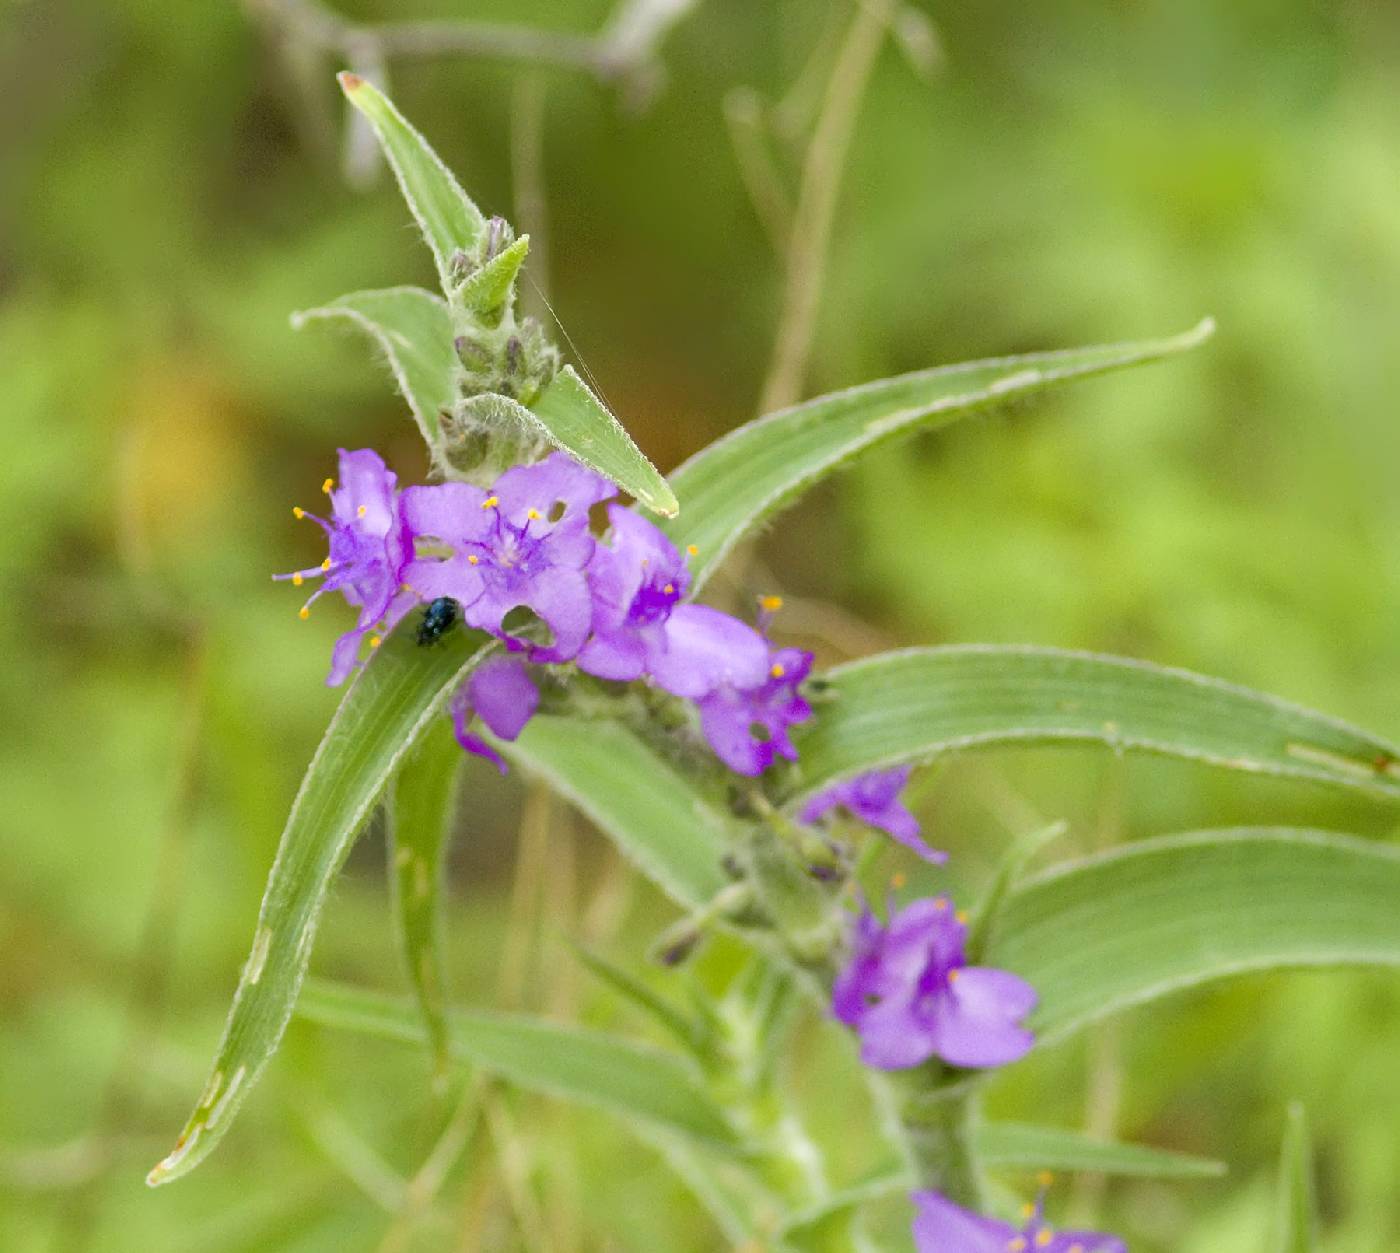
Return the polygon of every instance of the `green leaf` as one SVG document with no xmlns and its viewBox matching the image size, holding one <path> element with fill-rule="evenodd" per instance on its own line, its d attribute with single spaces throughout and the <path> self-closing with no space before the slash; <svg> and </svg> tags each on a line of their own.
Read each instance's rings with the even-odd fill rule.
<svg viewBox="0 0 1400 1253">
<path fill-rule="evenodd" d="M 1316 1246 L 1316 1224 L 1311 1146 L 1304 1107 L 1295 1103 L 1289 1109 L 1281 1154 L 1274 1228 L 1268 1247 L 1269 1253 L 1312 1253 Z"/>
<path fill-rule="evenodd" d="M 570 366 L 564 366 L 530 408 L 553 442 L 626 491 L 646 507 L 662 515 L 676 515 L 678 508 L 677 499 L 668 483 L 640 451 L 615 416 L 602 403 Z"/>
<path fill-rule="evenodd" d="M 1168 357 L 1198 346 L 1214 332 L 1208 319 L 1189 332 L 1169 338 L 971 362 L 917 372 L 833 393 L 750 422 L 697 453 L 670 476 L 675 493 L 684 506 L 684 518 L 663 527 L 678 546 L 697 545 L 698 553 L 691 562 L 694 594 L 733 547 L 824 476 L 852 461 L 859 453 L 896 438 L 948 424 L 961 417 L 1042 393 L 1070 381 Z"/>
<path fill-rule="evenodd" d="M 457 785 L 464 757 L 449 719 L 440 718 L 426 731 L 417 747 L 407 755 L 391 784 L 387 808 L 386 847 L 395 928 L 440 1076 L 445 1072 L 447 1048 L 440 900 L 444 854 L 456 817 Z"/>
<path fill-rule="evenodd" d="M 1017 743 L 1097 742 L 1117 750 L 1140 750 L 1201 761 L 1215 766 L 1314 781 L 1400 799 L 1400 774 L 1395 747 L 1352 726 L 1268 696 L 1200 675 L 1130 660 L 1044 648 L 988 646 L 960 646 L 887 653 L 828 672 L 831 699 L 822 703 L 813 721 L 793 735 L 801 757 L 798 791 L 812 791 L 839 777 L 901 761 L 927 758 L 950 751 Z"/>
<path fill-rule="evenodd" d="M 481 635 L 460 630 L 433 649 L 418 648 L 411 632 L 393 633 L 351 685 L 331 721 L 296 796 L 269 878 L 252 945 L 206 1087 L 171 1153 L 149 1173 L 152 1187 L 185 1175 L 206 1158 L 226 1131 L 280 1042 L 307 969 L 319 914 L 333 880 L 386 784 L 415 742 L 424 734 L 448 694 L 486 652 Z"/>
<path fill-rule="evenodd" d="M 641 870 L 679 903 L 696 909 L 705 904 L 728 884 L 720 864 L 729 846 L 723 816 L 700 797 L 689 780 L 632 732 L 617 722 L 540 716 L 533 719 L 514 744 L 499 744 L 502 751 L 529 772 L 543 779 L 600 827 Z"/>
<path fill-rule="evenodd" d="M 480 1066 L 522 1087 L 605 1110 L 650 1129 L 675 1133 L 730 1152 L 739 1146 L 723 1115 L 702 1090 L 690 1068 L 677 1056 L 601 1033 L 523 1016 L 453 1011 L 448 1014 L 449 1048 L 454 1059 Z M 410 1004 L 366 990 L 309 980 L 297 1010 L 301 1016 L 320 1024 L 406 1043 L 420 1043 L 425 1037 L 421 1021 Z"/>
<path fill-rule="evenodd" d="M 440 439 L 439 413 L 452 410 L 460 366 L 454 350 L 451 316 L 442 299 L 420 288 L 407 286 L 350 293 L 323 306 L 293 314 L 292 323 L 297 330 L 313 319 L 346 318 L 373 337 L 384 352 L 401 394 L 405 398 L 429 448 L 437 448 Z"/>
<path fill-rule="evenodd" d="M 1053 1041 L 1111 1013 L 1222 977 L 1277 968 L 1357 965 L 1400 967 L 1400 849 L 1345 836 L 1277 827 L 1198 832 L 1143 841 L 1054 869 L 1028 881 L 1011 894 L 987 951 L 986 963 L 1016 972 L 1035 986 L 1041 1002 L 1030 1023 L 1042 1041 Z"/>
<path fill-rule="evenodd" d="M 580 960 L 592 974 L 662 1027 L 691 1052 L 696 1052 L 703 1046 L 703 1032 L 700 1024 L 690 1018 L 668 1000 L 657 993 L 640 978 L 599 954 L 579 945 L 574 948 Z"/>
<path fill-rule="evenodd" d="M 978 1158 L 984 1165 L 1065 1171 L 1087 1171 L 1111 1175 L 1164 1178 L 1181 1180 L 1219 1177 L 1227 1172 L 1223 1162 L 1145 1146 L 1097 1139 L 1072 1130 L 1009 1122 L 993 1122 L 976 1127 L 973 1139 Z"/>
<path fill-rule="evenodd" d="M 348 99 L 370 122 L 411 211 L 433 253 L 445 294 L 455 285 L 451 262 L 455 252 L 472 250 L 484 228 L 483 216 L 436 153 L 384 95 L 360 76 L 345 71 L 337 76 Z"/>
<path fill-rule="evenodd" d="M 491 260 L 464 279 L 455 291 L 456 303 L 474 315 L 491 315 L 500 310 L 512 293 L 518 276 L 529 250 L 529 235 L 521 236 Z"/>
</svg>

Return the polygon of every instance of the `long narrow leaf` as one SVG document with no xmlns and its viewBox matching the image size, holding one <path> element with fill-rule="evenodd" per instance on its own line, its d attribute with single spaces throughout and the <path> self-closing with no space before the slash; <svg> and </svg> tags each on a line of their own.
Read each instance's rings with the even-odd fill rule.
<svg viewBox="0 0 1400 1253">
<path fill-rule="evenodd" d="M 1098 1139 L 1072 1130 L 1017 1123 L 993 1122 L 975 1128 L 974 1143 L 979 1160 L 986 1165 L 1062 1171 L 1090 1171 L 1103 1174 L 1185 1180 L 1218 1177 L 1227 1172 L 1223 1162 L 1148 1146 Z"/>
<path fill-rule="evenodd" d="M 888 653 L 838 668 L 827 675 L 831 698 L 794 738 L 801 754 L 800 791 L 816 789 L 834 778 L 901 761 L 923 759 L 950 751 L 1014 743 L 1094 741 L 1117 750 L 1140 750 L 1192 759 L 1231 769 L 1311 780 L 1400 800 L 1400 749 L 1361 730 L 1278 699 L 1189 672 L 1093 654 L 1030 647 L 962 646 Z"/>
<path fill-rule="evenodd" d="M 1209 319 L 1184 334 L 1167 338 L 970 362 L 917 372 L 836 392 L 750 422 L 699 452 L 671 474 L 671 483 L 684 512 L 679 519 L 662 525 L 679 546 L 695 545 L 692 590 L 696 592 L 735 545 L 822 478 L 845 465 L 866 450 L 899 437 L 945 425 L 970 414 L 1033 396 L 1072 381 L 1165 358 L 1196 347 L 1214 332 Z"/>
<path fill-rule="evenodd" d="M 1316 1247 L 1316 1220 L 1311 1147 L 1305 1112 L 1300 1104 L 1290 1106 L 1281 1153 L 1274 1229 L 1267 1247 L 1270 1253 L 1313 1253 Z"/>
<path fill-rule="evenodd" d="M 373 337 L 384 353 L 401 394 L 406 399 L 429 449 L 439 446 L 439 413 L 451 409 L 456 393 L 455 381 L 461 370 L 454 351 L 451 317 L 444 300 L 420 288 L 407 286 L 387 289 L 359 291 L 341 297 L 324 306 L 299 312 L 292 317 L 293 328 L 300 329 L 314 319 L 347 319 Z"/>
<path fill-rule="evenodd" d="M 444 1071 L 447 1055 L 440 905 L 444 851 L 455 819 L 457 786 L 464 756 L 448 719 L 438 719 L 406 758 L 392 782 L 389 795 L 386 845 L 394 922 L 405 962 L 440 1074 Z"/>
<path fill-rule="evenodd" d="M 417 647 L 410 631 L 392 634 L 346 692 L 313 758 L 291 810 L 268 881 L 252 945 L 207 1084 L 172 1152 L 149 1173 L 148 1184 L 161 1185 L 188 1173 L 213 1150 L 279 1044 L 307 969 L 319 914 L 333 880 L 381 792 L 407 752 L 428 727 L 448 693 L 485 652 L 482 636 L 460 631 L 432 650 Z"/>
<path fill-rule="evenodd" d="M 986 963 L 1018 972 L 1036 988 L 1041 1002 L 1031 1021 L 1042 1041 L 1055 1040 L 1111 1013 L 1225 976 L 1278 968 L 1332 966 L 1400 966 L 1400 849 L 1352 837 L 1293 829 L 1252 828 L 1194 833 L 1144 841 L 1054 869 L 1025 883 L 1011 894 L 987 953 Z"/>
<path fill-rule="evenodd" d="M 598 1032 L 521 1016 L 454 1011 L 448 1014 L 449 1048 L 454 1059 L 480 1066 L 524 1088 L 607 1110 L 625 1119 L 730 1151 L 738 1147 L 732 1130 L 681 1059 L 661 1051 Z M 362 989 L 309 980 L 296 1012 L 313 1022 L 405 1043 L 419 1043 L 426 1037 L 419 1017 L 408 1003 Z"/>
<path fill-rule="evenodd" d="M 454 287 L 451 261 L 456 251 L 469 251 L 480 237 L 485 220 L 455 178 L 419 132 L 407 122 L 392 103 L 366 80 L 346 71 L 338 77 L 347 98 L 370 121 L 410 209 L 434 255 L 444 292 Z"/>
</svg>

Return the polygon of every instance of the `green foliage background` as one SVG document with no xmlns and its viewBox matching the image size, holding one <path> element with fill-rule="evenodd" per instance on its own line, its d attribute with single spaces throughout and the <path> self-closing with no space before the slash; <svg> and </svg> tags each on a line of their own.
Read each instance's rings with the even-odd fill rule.
<svg viewBox="0 0 1400 1253">
<path fill-rule="evenodd" d="M 362 342 L 324 327 L 291 334 L 286 315 L 350 289 L 430 279 L 430 266 L 390 185 L 352 192 L 336 167 L 341 105 L 326 65 L 305 92 L 245 9 L 209 0 L 12 0 L 0 8 L 0 360 L 3 364 L 0 578 L 11 661 L 0 674 L 9 727 L 0 760 L 0 1248 L 713 1250 L 719 1237 L 660 1160 L 601 1117 L 499 1092 L 434 1214 L 409 1234 L 383 1209 L 396 1176 L 413 1174 L 444 1115 L 421 1057 L 300 1025 L 218 1157 L 185 1183 L 152 1194 L 141 1181 L 183 1116 L 227 1006 L 287 804 L 336 698 L 319 684 L 340 619 L 331 605 L 299 624 L 293 594 L 266 577 L 314 559 L 314 539 L 289 516 L 329 471 L 334 446 L 377 445 L 408 479 L 422 470 L 419 440 Z M 1215 313 L 1222 330 L 1209 348 L 1166 366 L 1087 384 L 1030 413 L 985 420 L 879 454 L 784 520 L 714 594 L 783 591 L 790 635 L 833 661 L 894 642 L 1018 641 L 1109 649 L 1249 683 L 1393 735 L 1400 731 L 1400 429 L 1394 421 L 1400 318 L 1400 15 L 1362 2 L 932 5 L 946 60 L 931 84 L 887 48 L 865 102 L 843 194 L 809 387 L 813 392 L 942 361 L 1164 333 Z M 737 175 L 721 102 L 735 85 L 780 96 L 848 7 L 804 0 L 704 0 L 663 45 L 668 83 L 641 115 L 580 74 L 456 60 L 394 67 L 394 94 L 486 210 L 512 214 L 511 125 L 523 73 L 544 82 L 549 299 L 613 407 L 663 470 L 752 413 L 771 349 L 782 275 Z M 1119 1134 L 1228 1160 L 1223 1182 L 1065 1187 L 1057 1200 L 1099 1212 L 1143 1252 L 1260 1247 L 1287 1101 L 1309 1108 L 1326 1253 L 1370 1253 L 1399 1244 L 1400 990 L 1382 973 L 1253 978 L 1172 1001 L 1011 1070 L 992 1092 L 997 1114 L 1100 1126 L 1120 1087 Z M 522 784 L 472 771 L 455 853 L 449 975 L 456 998 L 636 1027 L 568 953 L 580 935 L 636 962 L 668 911 L 592 833 Z M 966 884 L 979 882 L 1013 833 L 1065 816 L 1071 848 L 1231 821 L 1289 822 L 1390 835 L 1384 814 L 1356 799 L 1087 751 L 1040 751 L 953 763 L 920 788 L 920 810 Z M 376 838 L 369 839 L 330 904 L 314 964 L 317 972 L 401 989 Z M 343 10 L 357 17 L 473 16 L 590 32 L 608 15 L 606 0 L 361 1 Z M 809 1033 L 800 1058 L 818 1119 L 847 1133 L 861 1110 L 829 1095 L 823 1076 L 843 1064 Z"/>
</svg>

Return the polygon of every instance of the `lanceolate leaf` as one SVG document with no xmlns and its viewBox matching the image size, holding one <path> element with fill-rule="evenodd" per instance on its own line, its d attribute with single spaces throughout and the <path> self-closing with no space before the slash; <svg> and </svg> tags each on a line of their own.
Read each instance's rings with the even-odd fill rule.
<svg viewBox="0 0 1400 1253">
<path fill-rule="evenodd" d="M 1187 834 L 1144 841 L 1055 869 L 1024 884 L 1010 895 L 987 951 L 986 964 L 1013 970 L 1032 983 L 1041 999 L 1031 1022 L 1042 1041 L 1057 1039 L 1113 1012 L 1228 975 L 1276 968 L 1357 965 L 1400 967 L 1400 849 L 1351 837 L 1292 829 L 1251 828 Z"/>
<path fill-rule="evenodd" d="M 961 646 L 887 653 L 829 671 L 830 697 L 794 738 L 801 754 L 800 792 L 811 791 L 838 777 L 901 761 L 923 759 L 949 751 L 999 745 L 1073 741 L 1096 742 L 1118 750 L 1140 750 L 1197 760 L 1225 768 L 1317 781 L 1400 800 L 1399 749 L 1358 729 L 1277 699 L 1196 674 L 1124 659 L 1043 648 L 984 646 Z"/>
<path fill-rule="evenodd" d="M 393 104 L 365 79 L 346 71 L 338 77 L 348 99 L 369 121 L 373 127 L 409 207 L 433 253 L 445 294 L 455 285 L 450 264 L 455 251 L 470 251 L 483 230 L 484 220 L 480 212 L 421 134 L 404 119 Z"/>
<path fill-rule="evenodd" d="M 570 366 L 565 366 L 534 403 L 531 409 L 553 442 L 616 484 L 648 508 L 663 515 L 675 515 L 679 506 L 671 487 L 635 445 L 616 417 L 608 410 Z"/>
<path fill-rule="evenodd" d="M 701 797 L 689 780 L 627 728 L 618 723 L 554 717 L 536 717 L 515 743 L 498 745 L 515 762 L 546 781 L 593 820 L 644 873 L 680 903 L 695 909 L 713 898 L 728 883 L 720 866 L 728 845 L 721 816 Z"/>
<path fill-rule="evenodd" d="M 456 394 L 456 377 L 461 370 L 454 351 L 451 317 L 444 300 L 420 288 L 407 286 L 351 293 L 322 306 L 293 315 L 293 326 L 299 329 L 312 319 L 347 319 L 372 336 L 384 352 L 399 389 L 409 405 L 429 449 L 439 445 L 439 413 L 452 407 Z"/>
<path fill-rule="evenodd" d="M 695 455 L 672 474 L 670 481 L 684 513 L 664 528 L 679 547 L 695 544 L 699 553 L 692 561 L 693 591 L 697 591 L 733 546 L 822 478 L 854 459 L 859 453 L 894 438 L 941 426 L 972 413 L 1035 395 L 1071 381 L 1171 356 L 1199 345 L 1214 331 L 1210 320 L 1177 337 L 978 361 L 921 371 L 836 392 L 750 422 Z"/>
<path fill-rule="evenodd" d="M 387 812 L 387 854 L 394 923 L 440 1074 L 444 1069 L 447 1056 L 440 902 L 444 853 L 456 813 L 457 785 L 464 758 L 448 718 L 439 718 L 429 728 L 416 748 L 408 754 L 391 784 Z"/>
<path fill-rule="evenodd" d="M 672 1132 L 728 1151 L 738 1147 L 732 1130 L 682 1060 L 668 1053 L 594 1031 L 521 1016 L 454 1011 L 448 1015 L 450 1052 L 456 1060 L 478 1065 L 524 1088 L 599 1107 L 651 1129 Z M 408 1043 L 419 1043 L 425 1038 L 421 1021 L 411 1005 L 369 991 L 310 980 L 298 1006 L 298 1014 L 325 1025 Z"/>
<path fill-rule="evenodd" d="M 347 691 L 309 767 L 291 811 L 270 875 L 252 945 L 208 1082 L 172 1152 L 149 1173 L 150 1185 L 166 1183 L 192 1170 L 217 1144 L 281 1040 L 307 969 L 319 914 L 331 883 L 389 778 L 435 717 L 443 700 L 486 650 L 483 636 L 461 630 L 433 649 L 418 648 L 410 631 L 393 633 Z"/>
<path fill-rule="evenodd" d="M 1070 1130 L 1029 1124 L 993 1122 L 975 1128 L 974 1143 L 979 1160 L 986 1165 L 1062 1171 L 1089 1171 L 1110 1175 L 1164 1178 L 1181 1180 L 1217 1177 L 1227 1172 L 1223 1162 L 1146 1146 L 1098 1139 Z"/>
</svg>

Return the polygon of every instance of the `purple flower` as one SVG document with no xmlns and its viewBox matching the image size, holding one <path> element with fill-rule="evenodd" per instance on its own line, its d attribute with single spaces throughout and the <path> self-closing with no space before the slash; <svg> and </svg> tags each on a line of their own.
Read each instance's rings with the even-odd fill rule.
<svg viewBox="0 0 1400 1253">
<path fill-rule="evenodd" d="M 899 800 L 899 794 L 907 784 L 912 768 L 905 766 L 888 770 L 868 772 L 854 777 L 816 794 L 809 800 L 800 813 L 801 822 L 815 823 L 837 808 L 844 809 L 853 817 L 871 826 L 884 831 L 929 862 L 939 864 L 947 861 L 948 853 L 930 848 L 919 836 L 921 824 Z"/>
<path fill-rule="evenodd" d="M 1027 1225 L 1019 1227 L 964 1210 L 936 1191 L 922 1191 L 911 1194 L 918 1210 L 912 1227 L 917 1253 L 1049 1253 L 1127 1253 L 1127 1245 L 1119 1238 L 1109 1234 L 1084 1231 L 1054 1231 L 1044 1222 L 1042 1202 L 1026 1206 L 1023 1215 Z"/>
<path fill-rule="evenodd" d="M 659 528 L 630 510 L 610 505 L 610 543 L 596 546 L 587 574 L 593 598 L 593 635 L 576 659 L 580 669 L 603 678 L 628 682 L 649 674 L 663 689 L 682 697 L 697 699 L 725 683 L 747 686 L 762 684 L 768 668 L 768 646 L 756 631 L 728 615 L 705 606 L 679 604 L 690 582 L 684 559 Z"/>
<path fill-rule="evenodd" d="M 797 648 L 779 648 L 770 655 L 765 676 L 751 685 L 727 680 L 699 699 L 700 727 L 721 761 L 732 770 L 744 775 L 761 775 L 779 755 L 796 762 L 797 750 L 788 736 L 787 728 L 812 716 L 812 708 L 797 691 L 812 666 L 812 654 Z"/>
<path fill-rule="evenodd" d="M 298 518 L 309 517 L 327 532 L 330 553 L 320 567 L 274 576 L 299 586 L 307 578 L 323 577 L 323 582 L 299 612 L 305 620 L 314 601 L 327 592 L 340 591 L 348 603 L 360 609 L 355 627 L 341 636 L 335 645 L 327 684 L 334 686 L 342 682 L 356 666 L 361 638 L 376 625 L 381 632 L 389 630 L 412 608 L 416 598 L 402 588 L 403 570 L 413 554 L 412 537 L 400 514 L 395 475 L 374 451 L 365 449 L 348 452 L 342 448 L 339 453 L 340 488 L 328 478 L 323 486 L 330 499 L 332 515 L 328 521 L 298 507 L 294 511 Z M 373 646 L 379 642 L 379 636 L 370 639 Z"/>
<path fill-rule="evenodd" d="M 1029 984 L 1007 971 L 965 965 L 966 920 L 945 896 L 913 902 L 902 910 L 891 909 L 888 925 L 882 926 L 866 904 L 855 921 L 851 960 L 835 981 L 831 1005 L 836 1018 L 854 1028 L 861 1037 L 861 1061 L 879 1069 L 902 1069 L 918 1065 L 935 1056 L 956 1067 L 995 1067 L 1018 1059 L 1031 1048 L 1035 1037 L 1020 1024 L 1038 1000 Z"/>
<path fill-rule="evenodd" d="M 489 729 L 503 740 L 514 741 L 539 706 L 539 695 L 524 662 L 514 657 L 499 656 L 489 659 L 475 669 L 453 698 L 450 710 L 457 740 L 467 752 L 483 757 L 495 764 L 501 773 L 507 773 L 506 763 L 487 742 L 469 730 L 473 718 L 478 715 Z"/>
<path fill-rule="evenodd" d="M 534 612 L 553 632 L 550 645 L 530 648 L 533 661 L 562 661 L 574 658 L 585 642 L 592 622 L 592 600 L 584 571 L 596 547 L 589 529 L 589 507 L 615 494 L 614 485 L 557 451 L 538 464 L 514 467 L 503 474 L 490 492 L 458 482 L 405 489 L 401 506 L 405 521 L 417 537 L 434 537 L 453 550 L 446 558 L 423 556 L 408 564 L 403 579 L 425 600 L 448 596 L 460 602 L 465 622 L 505 640 L 512 649 L 525 646 L 508 635 L 502 621 L 511 610 L 522 606 Z"/>
</svg>

